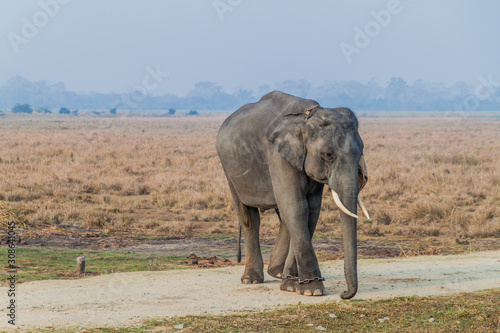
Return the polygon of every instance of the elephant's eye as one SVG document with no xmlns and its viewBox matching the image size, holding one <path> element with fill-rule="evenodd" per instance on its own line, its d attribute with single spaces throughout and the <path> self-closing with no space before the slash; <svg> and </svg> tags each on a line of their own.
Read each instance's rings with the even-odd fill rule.
<svg viewBox="0 0 500 333">
<path fill-rule="evenodd" d="M 321 159 L 326 162 L 329 163 L 331 163 L 335 161 L 335 154 L 333 152 L 329 151 L 326 151 L 321 153 Z"/>
</svg>

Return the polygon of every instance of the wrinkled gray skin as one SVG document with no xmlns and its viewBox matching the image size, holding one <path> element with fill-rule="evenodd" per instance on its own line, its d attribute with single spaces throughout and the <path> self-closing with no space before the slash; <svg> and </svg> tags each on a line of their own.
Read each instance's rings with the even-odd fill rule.
<svg viewBox="0 0 500 333">
<path fill-rule="evenodd" d="M 307 114 L 305 109 L 318 104 L 315 100 L 304 99 L 274 91 L 264 96 L 259 102 L 245 105 L 228 117 L 222 125 L 217 138 L 217 150 L 227 178 L 240 223 L 244 230 L 246 258 L 245 271 L 241 278 L 243 283 L 260 283 L 264 281 L 263 264 L 259 241 L 260 210 L 275 209 L 280 219 L 280 226 L 277 240 L 272 252 L 268 273 L 274 277 L 293 276 L 302 280 L 322 276 L 312 244 L 312 237 L 319 217 L 324 184 L 335 190 L 346 208 L 356 215 L 358 193 L 368 178 L 359 164 L 362 160 L 363 143 L 358 133 L 358 122 L 351 110 L 344 108 L 329 109 L 320 107 Z M 356 219 L 341 212 L 345 274 L 348 290 L 341 293 L 341 298 L 348 299 L 357 293 L 357 258 Z M 292 278 L 283 278 L 280 289 L 306 295 L 322 295 L 326 292 L 322 281 L 316 281 L 300 284 Z"/>
</svg>

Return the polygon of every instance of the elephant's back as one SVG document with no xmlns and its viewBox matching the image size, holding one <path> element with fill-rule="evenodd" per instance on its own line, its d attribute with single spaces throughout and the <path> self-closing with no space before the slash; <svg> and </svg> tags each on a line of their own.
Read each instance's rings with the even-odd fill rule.
<svg viewBox="0 0 500 333">
<path fill-rule="evenodd" d="M 264 138 L 267 127 L 274 117 L 267 112 L 263 107 L 262 103 L 258 103 L 246 104 L 232 114 L 224 121 L 219 130 L 216 143 L 218 153 L 224 163 L 224 159 L 245 158 L 250 158 L 258 152 Z"/>
<path fill-rule="evenodd" d="M 270 134 L 283 114 L 301 112 L 311 105 L 317 104 L 317 102 L 312 100 L 307 100 L 278 91 L 273 91 L 263 96 L 258 102 L 246 104 L 237 110 L 226 119 L 221 126 L 217 138 L 217 150 L 220 156 L 226 150 L 234 150 L 236 145 L 242 147 L 260 145 L 265 145 Z"/>
<path fill-rule="evenodd" d="M 219 131 L 219 135 L 223 134 L 226 132 L 231 132 L 236 131 L 238 133 L 251 132 L 255 135 L 267 127 L 272 120 L 277 116 L 274 111 L 274 109 L 269 101 L 260 102 L 247 104 L 243 106 L 229 116 L 223 123 Z"/>
</svg>

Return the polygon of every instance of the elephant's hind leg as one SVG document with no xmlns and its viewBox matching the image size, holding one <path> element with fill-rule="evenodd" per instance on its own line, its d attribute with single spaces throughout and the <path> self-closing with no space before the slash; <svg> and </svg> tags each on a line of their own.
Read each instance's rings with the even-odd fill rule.
<svg viewBox="0 0 500 333">
<path fill-rule="evenodd" d="M 228 182 L 238 215 L 240 225 L 244 231 L 245 243 L 245 271 L 241 278 L 242 283 L 247 284 L 253 284 L 264 282 L 263 263 L 260 247 L 259 237 L 260 221 L 260 216 L 257 208 L 247 206 L 242 203 L 239 198 L 230 181 Z"/>
<path fill-rule="evenodd" d="M 286 226 L 281 219 L 278 209 L 276 212 L 279 218 L 280 224 L 278 235 L 270 257 L 270 263 L 268 269 L 268 274 L 276 278 L 281 279 L 282 277 L 286 259 L 287 258 L 290 244 L 290 236 L 288 230 Z"/>
<path fill-rule="evenodd" d="M 263 263 L 260 247 L 259 237 L 260 219 L 259 212 L 257 208 L 240 205 L 240 211 L 242 218 L 241 220 L 245 236 L 245 271 L 241 278 L 242 283 L 247 284 L 253 284 L 264 282 Z"/>
</svg>

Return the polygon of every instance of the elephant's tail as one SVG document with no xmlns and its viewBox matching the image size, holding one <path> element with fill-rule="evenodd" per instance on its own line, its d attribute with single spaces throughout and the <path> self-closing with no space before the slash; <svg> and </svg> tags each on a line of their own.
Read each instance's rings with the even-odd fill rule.
<svg viewBox="0 0 500 333">
<path fill-rule="evenodd" d="M 238 231 L 238 241 L 237 258 L 237 262 L 240 263 L 241 263 L 241 242 L 242 228 L 240 223 L 237 225 L 239 226 Z"/>
</svg>

